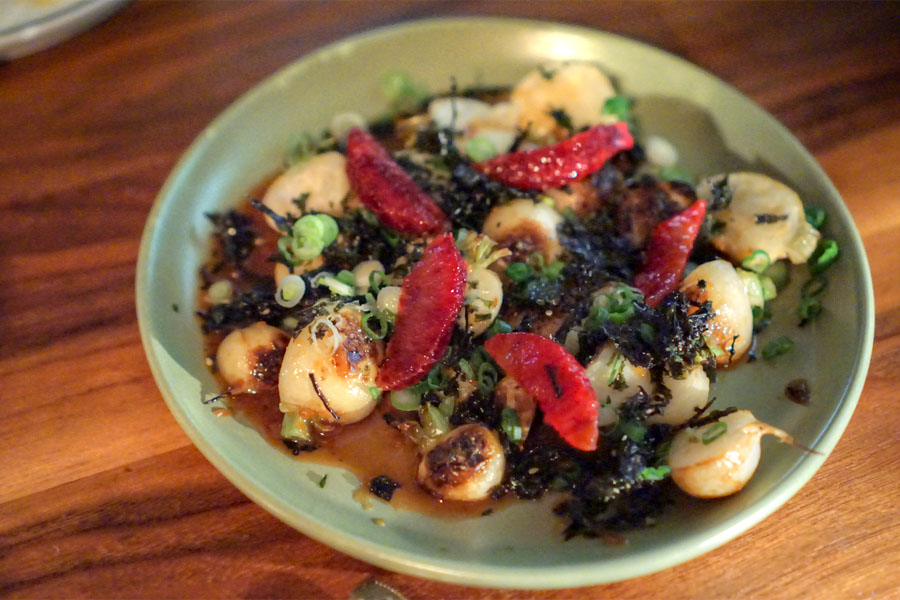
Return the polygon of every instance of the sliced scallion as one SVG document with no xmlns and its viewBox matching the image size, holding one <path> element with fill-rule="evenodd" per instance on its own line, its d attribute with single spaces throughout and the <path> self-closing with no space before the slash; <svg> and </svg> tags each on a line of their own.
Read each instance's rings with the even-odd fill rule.
<svg viewBox="0 0 900 600">
<path fill-rule="evenodd" d="M 464 359 L 460 359 L 458 363 L 461 371 L 466 377 L 470 381 L 475 381 L 476 377 L 475 372 L 468 360 Z"/>
<path fill-rule="evenodd" d="M 782 336 L 767 343 L 762 352 L 762 357 L 767 360 L 773 359 L 790 351 L 793 347 L 793 342 L 788 336 Z"/>
<path fill-rule="evenodd" d="M 656 467 L 647 467 L 643 469 L 639 476 L 639 480 L 650 481 L 661 481 L 671 473 L 671 468 L 667 465 L 663 465 Z"/>
<path fill-rule="evenodd" d="M 450 429 L 449 419 L 436 407 L 433 404 L 427 403 L 424 406 L 424 410 L 420 410 L 420 416 L 423 428 L 429 437 L 436 437 L 448 432 Z"/>
<path fill-rule="evenodd" d="M 797 308 L 797 314 L 800 318 L 800 326 L 804 326 L 821 313 L 822 309 L 822 305 L 818 298 L 811 296 L 804 296 L 800 301 Z"/>
<path fill-rule="evenodd" d="M 763 300 L 767 302 L 773 299 L 777 296 L 777 286 L 771 278 L 765 275 L 760 275 L 759 278 L 762 290 L 762 294 Z"/>
<path fill-rule="evenodd" d="M 500 319 L 495 319 L 495 320 L 488 329 L 485 336 L 486 339 L 491 337 L 499 333 L 508 333 L 512 331 L 512 326 L 508 323 Z"/>
<path fill-rule="evenodd" d="M 438 406 L 438 410 L 444 415 L 449 418 L 453 413 L 455 409 L 456 403 L 455 396 L 449 395 L 442 399 Z"/>
<path fill-rule="evenodd" d="M 390 394 L 390 398 L 392 406 L 397 409 L 403 411 L 412 411 L 418 409 L 421 404 L 421 396 L 409 387 L 404 389 L 392 391 Z"/>
<path fill-rule="evenodd" d="M 282 439 L 297 440 L 309 442 L 312 438 L 308 421 L 300 417 L 297 412 L 286 412 L 283 417 L 281 432 Z"/>
<path fill-rule="evenodd" d="M 763 250 L 755 250 L 752 254 L 744 259 L 741 263 L 742 268 L 759 274 L 765 272 L 771 263 L 769 254 Z"/>
<path fill-rule="evenodd" d="M 511 408 L 507 407 L 502 410 L 501 417 L 501 430 L 509 441 L 516 444 L 522 441 L 523 433 L 520 418 L 517 411 Z"/>
<path fill-rule="evenodd" d="M 817 296 L 824 291 L 829 281 L 823 276 L 817 276 L 810 279 L 803 284 L 801 291 L 802 296 L 807 297 Z"/>
<path fill-rule="evenodd" d="M 295 274 L 290 274 L 282 278 L 276 291 L 275 296 L 276 303 L 286 308 L 291 308 L 297 305 L 305 295 L 306 285 L 302 277 Z"/>
<path fill-rule="evenodd" d="M 363 315 L 361 322 L 361 328 L 372 340 L 378 340 L 382 339 L 388 334 L 389 326 L 386 320 L 380 316 L 370 312 Z M 377 329 L 373 329 L 370 321 L 377 323 Z"/>
<path fill-rule="evenodd" d="M 616 116 L 619 121 L 628 122 L 631 118 L 631 102 L 626 96 L 618 95 L 606 100 L 602 108 L 602 113 Z"/>
<path fill-rule="evenodd" d="M 824 239 L 819 242 L 816 250 L 810 258 L 808 262 L 810 270 L 813 275 L 817 275 L 828 269 L 837 259 L 839 255 L 839 250 L 837 242 L 831 239 Z"/>
<path fill-rule="evenodd" d="M 808 223 L 817 229 L 821 229 L 827 220 L 827 214 L 825 210 L 817 207 L 807 207 L 805 210 L 805 217 Z"/>
<path fill-rule="evenodd" d="M 356 282 L 356 278 L 352 272 L 348 270 L 340 270 L 335 277 L 338 281 L 347 285 L 348 286 L 355 286 Z"/>
<path fill-rule="evenodd" d="M 477 377 L 478 388 L 483 393 L 491 393 L 496 386 L 499 379 L 499 375 L 493 364 L 489 362 L 483 362 L 478 366 Z"/>
<path fill-rule="evenodd" d="M 470 159 L 477 162 L 487 160 L 497 156 L 498 151 L 491 140 L 488 137 L 479 135 L 467 140 L 464 146 L 466 153 Z"/>
<path fill-rule="evenodd" d="M 641 423 L 634 421 L 627 420 L 618 422 L 618 427 L 621 432 L 634 442 L 639 444 L 642 443 L 647 432 L 646 426 Z"/>
<path fill-rule="evenodd" d="M 787 266 L 785 261 L 775 261 L 762 273 L 767 277 L 771 279 L 775 286 L 777 291 L 781 291 L 789 282 L 790 278 Z"/>
<path fill-rule="evenodd" d="M 706 428 L 701 435 L 701 440 L 704 445 L 710 444 L 724 435 L 727 431 L 728 427 L 726 423 L 722 421 L 717 421 Z"/>
</svg>

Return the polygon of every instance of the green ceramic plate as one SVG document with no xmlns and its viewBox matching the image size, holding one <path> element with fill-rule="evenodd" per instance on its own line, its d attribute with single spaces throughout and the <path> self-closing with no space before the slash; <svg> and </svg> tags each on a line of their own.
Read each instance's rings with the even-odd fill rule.
<svg viewBox="0 0 900 600">
<path fill-rule="evenodd" d="M 871 354 L 874 312 L 871 280 L 862 244 L 839 194 L 812 157 L 784 127 L 737 91 L 699 68 L 660 50 L 606 33 L 563 25 L 519 20 L 477 18 L 422 21 L 374 31 L 328 46 L 290 65 L 252 89 L 214 121 L 190 147 L 163 187 L 146 224 L 137 271 L 137 304 L 142 337 L 154 377 L 177 420 L 204 455 L 243 492 L 278 518 L 336 549 L 386 568 L 440 580 L 483 586 L 526 588 L 572 587 L 620 580 L 660 570 L 714 549 L 753 526 L 786 502 L 819 468 L 840 437 L 858 400 Z M 216 419 L 200 399 L 217 388 L 205 367 L 201 336 L 194 317 L 196 273 L 205 256 L 210 227 L 203 213 L 230 208 L 280 165 L 292 133 L 321 130 L 336 112 L 357 111 L 372 118 L 384 107 L 377 76 L 390 69 L 401 69 L 436 90 L 448 89 L 451 76 L 461 84 L 512 84 L 536 64 L 571 59 L 595 61 L 617 78 L 623 89 L 637 98 L 643 131 L 665 136 L 680 148 L 684 168 L 700 176 L 738 168 L 766 172 L 789 184 L 810 202 L 828 209 L 828 234 L 839 241 L 843 256 L 829 274 L 831 284 L 824 297 L 825 314 L 809 327 L 797 329 L 792 311 L 797 296 L 786 294 L 776 300 L 777 319 L 762 341 L 786 331 L 797 341 L 794 352 L 771 364 L 760 361 L 724 375 L 714 391 L 720 406 L 734 405 L 751 409 L 759 418 L 789 431 L 801 442 L 823 453 L 816 455 L 765 440 L 762 464 L 753 480 L 739 495 L 712 503 L 685 499 L 670 510 L 658 526 L 629 534 L 626 546 L 609 546 L 595 540 L 562 541 L 562 523 L 550 514 L 551 503 L 520 503 L 487 517 L 448 521 L 400 511 L 380 502 L 366 512 L 350 497 L 358 482 L 346 472 L 298 462 L 268 446 L 255 432 L 231 420 Z M 815 401 L 807 408 L 783 399 L 783 385 L 798 375 L 810 380 Z M 324 472 L 329 474 L 327 488 L 316 485 Z M 374 517 L 385 520 L 384 528 L 373 524 Z"/>
</svg>

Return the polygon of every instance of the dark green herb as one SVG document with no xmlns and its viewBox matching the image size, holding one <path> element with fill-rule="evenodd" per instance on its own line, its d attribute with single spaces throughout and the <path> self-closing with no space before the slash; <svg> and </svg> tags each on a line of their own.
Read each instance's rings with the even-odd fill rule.
<svg viewBox="0 0 900 600">
<path fill-rule="evenodd" d="M 498 318 L 494 320 L 494 321 L 488 329 L 485 334 L 485 339 L 488 339 L 494 335 L 501 333 L 508 333 L 512 331 L 512 328 L 510 324 Z"/>
<path fill-rule="evenodd" d="M 387 319 L 386 319 L 374 313 L 370 312 L 363 315 L 361 322 L 361 327 L 363 330 L 371 339 L 376 340 L 384 339 L 390 331 L 390 324 Z M 377 323 L 377 326 L 374 330 L 370 324 L 370 320 Z"/>
<path fill-rule="evenodd" d="M 619 121 L 628 122 L 632 120 L 632 103 L 630 99 L 622 95 L 617 95 L 606 100 L 602 109 L 602 113 L 616 116 Z"/>
<path fill-rule="evenodd" d="M 827 214 L 825 210 L 817 207 L 807 207 L 805 210 L 805 217 L 808 223 L 817 229 L 821 230 L 827 220 Z"/>
<path fill-rule="evenodd" d="M 325 476 L 324 474 L 320 480 L 319 479 L 318 486 L 323 489 L 326 485 L 328 476 L 326 473 Z"/>
<path fill-rule="evenodd" d="M 515 445 L 522 441 L 523 433 L 520 419 L 518 413 L 513 408 L 504 408 L 501 413 L 501 430 L 509 441 Z"/>
<path fill-rule="evenodd" d="M 647 430 L 646 426 L 638 422 L 626 420 L 624 421 L 620 421 L 617 426 L 622 433 L 634 442 L 640 445 L 644 440 Z"/>
<path fill-rule="evenodd" d="M 771 263 L 763 273 L 763 275 L 769 277 L 775 285 L 777 291 L 781 291 L 790 281 L 790 275 L 786 263 L 783 261 L 776 261 Z"/>
<path fill-rule="evenodd" d="M 810 271 L 813 275 L 817 275 L 828 269 L 837 259 L 839 255 L 839 248 L 837 242 L 831 239 L 821 239 L 816 249 L 809 259 L 808 263 Z"/>
<path fill-rule="evenodd" d="M 826 288 L 828 284 L 828 280 L 823 276 L 815 276 L 804 283 L 801 289 L 802 296 L 816 296 L 822 293 Z"/>
<path fill-rule="evenodd" d="M 793 342 L 788 336 L 782 336 L 767 343 L 762 352 L 762 357 L 767 360 L 771 360 L 790 351 L 793 347 Z"/>
<path fill-rule="evenodd" d="M 821 313 L 822 307 L 820 300 L 813 296 L 803 296 L 800 301 L 797 308 L 797 315 L 800 319 L 799 325 L 803 326 L 807 324 Z"/>
</svg>

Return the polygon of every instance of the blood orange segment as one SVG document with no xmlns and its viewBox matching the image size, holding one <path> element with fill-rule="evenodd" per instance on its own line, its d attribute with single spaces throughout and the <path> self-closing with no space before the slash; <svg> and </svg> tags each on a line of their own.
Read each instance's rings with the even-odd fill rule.
<svg viewBox="0 0 900 600">
<path fill-rule="evenodd" d="M 506 154 L 475 164 L 476 168 L 502 183 L 522 189 L 544 190 L 581 180 L 600 169 L 615 153 L 632 148 L 634 141 L 625 123 L 617 123 L 613 125 L 598 125 L 553 145 L 533 150 Z"/>
<path fill-rule="evenodd" d="M 435 234 L 446 230 L 448 226 L 446 217 L 440 208 L 413 180 L 410 176 L 368 132 L 355 128 L 348 133 L 347 148 L 347 174 L 351 187 L 366 207 L 374 212 L 382 224 L 401 233 L 416 235 Z"/>
<path fill-rule="evenodd" d="M 428 245 L 421 259 L 403 281 L 397 318 L 393 334 L 388 342 L 385 360 L 378 372 L 376 383 L 382 390 L 398 390 L 417 383 L 443 355 L 449 343 L 455 321 L 463 302 L 468 267 L 466 262 L 456 247 L 452 235 L 448 233 L 436 238 Z"/>
<path fill-rule="evenodd" d="M 701 198 L 684 211 L 663 221 L 656 226 L 647 251 L 647 257 L 641 271 L 635 276 L 634 285 L 644 293 L 646 303 L 652 307 L 656 307 L 664 297 L 678 287 L 690 254 L 706 213 L 707 203 Z"/>
<path fill-rule="evenodd" d="M 531 333 L 496 334 L 484 343 L 486 350 L 502 369 L 516 381 L 526 392 L 535 397 L 544 415 L 544 420 L 556 430 L 565 441 L 577 449 L 587 451 L 596 450 L 599 434 L 597 421 L 598 399 L 584 369 L 571 354 L 560 345 L 547 338 Z"/>
</svg>

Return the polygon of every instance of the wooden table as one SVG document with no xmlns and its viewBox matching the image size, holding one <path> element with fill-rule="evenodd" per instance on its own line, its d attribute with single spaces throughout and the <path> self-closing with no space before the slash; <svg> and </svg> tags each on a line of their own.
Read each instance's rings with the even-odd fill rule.
<svg viewBox="0 0 900 600">
<path fill-rule="evenodd" d="M 603 598 L 817 598 L 900 597 L 900 414 L 896 399 L 900 375 L 900 3 L 806 4 L 528 2 L 160 3 L 137 1 L 97 28 L 53 49 L 0 66 L 0 394 L 0 597 L 343 597 L 373 575 L 415 598 Z M 371 27 L 440 14 L 506 14 L 560 20 L 626 34 L 681 55 L 729 81 L 783 121 L 816 156 L 843 195 L 865 241 L 875 282 L 877 327 L 873 361 L 859 407 L 837 449 L 812 481 L 778 512 L 734 542 L 689 563 L 631 581 L 581 590 L 526 593 L 463 588 L 386 572 L 336 552 L 287 527 L 249 501 L 207 463 L 174 422 L 151 377 L 139 340 L 133 298 L 135 260 L 144 220 L 165 177 L 190 142 L 217 113 L 270 72 L 323 44 Z"/>
</svg>

